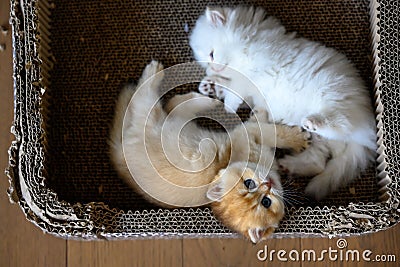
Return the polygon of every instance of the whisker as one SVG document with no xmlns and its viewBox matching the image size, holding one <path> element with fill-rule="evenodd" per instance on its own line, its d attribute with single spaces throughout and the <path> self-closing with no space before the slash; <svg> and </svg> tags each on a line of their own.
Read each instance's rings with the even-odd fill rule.
<svg viewBox="0 0 400 267">
<path fill-rule="evenodd" d="M 296 204 L 302 204 L 305 202 L 296 199 L 294 198 L 284 197 L 284 202 L 285 202 L 291 205 Z"/>
<path fill-rule="evenodd" d="M 282 196 L 284 203 L 288 206 L 292 206 L 301 205 L 309 201 L 309 200 L 304 194 L 304 193 L 299 190 L 299 189 L 291 187 L 287 188 L 285 185 L 286 188 L 282 189 L 280 193 Z M 293 179 L 292 181 L 286 181 L 286 182 L 291 184 L 293 183 Z"/>
<path fill-rule="evenodd" d="M 289 187 L 293 187 L 294 183 L 295 185 L 295 180 L 293 179 L 287 179 L 282 183 L 282 187 L 285 188 Z"/>
<path fill-rule="evenodd" d="M 283 195 L 286 196 L 291 196 L 299 198 L 307 199 L 307 197 L 305 195 L 298 192 L 288 192 L 284 191 Z"/>
</svg>

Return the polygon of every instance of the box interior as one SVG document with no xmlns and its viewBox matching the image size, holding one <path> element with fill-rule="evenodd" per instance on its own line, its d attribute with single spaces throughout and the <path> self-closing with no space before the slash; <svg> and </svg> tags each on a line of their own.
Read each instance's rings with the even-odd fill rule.
<svg viewBox="0 0 400 267">
<path fill-rule="evenodd" d="M 197 18 L 206 8 L 210 1 L 108 1 L 80 0 L 60 1 L 52 1 L 50 32 L 51 58 L 54 63 L 49 79 L 46 122 L 48 148 L 45 155 L 46 185 L 57 193 L 59 199 L 72 203 L 104 202 L 107 206 L 127 211 L 147 210 L 158 208 L 144 200 L 121 181 L 111 164 L 108 155 L 107 139 L 114 112 L 115 100 L 123 84 L 130 79 L 137 80 L 146 64 L 152 59 L 160 60 L 166 67 L 194 60 L 187 40 Z M 372 106 L 373 86 L 370 37 L 369 4 L 368 0 L 358 1 L 346 0 L 340 1 L 279 1 L 218 1 L 219 6 L 233 6 L 239 4 L 257 5 L 265 8 L 269 14 L 278 17 L 289 31 L 296 31 L 299 35 L 335 48 L 347 55 L 360 72 L 370 91 Z M 377 202 L 379 195 L 375 165 L 371 167 L 351 184 L 318 204 L 304 200 L 299 206 L 345 206 L 351 202 Z M 299 193 L 299 200 L 303 200 L 302 191 L 308 181 L 307 177 L 293 180 L 293 185 Z M 196 90 L 196 83 L 186 86 L 178 91 Z M 242 110 L 242 115 L 246 117 L 246 110 Z"/>
</svg>

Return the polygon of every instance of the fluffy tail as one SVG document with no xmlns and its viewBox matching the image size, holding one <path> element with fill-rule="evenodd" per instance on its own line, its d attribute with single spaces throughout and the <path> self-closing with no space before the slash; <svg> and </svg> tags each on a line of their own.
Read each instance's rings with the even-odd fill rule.
<svg viewBox="0 0 400 267">
<path fill-rule="evenodd" d="M 375 153 L 371 149 L 356 143 L 342 143 L 342 146 L 337 144 L 331 146 L 332 158 L 327 163 L 323 172 L 314 177 L 307 186 L 305 191 L 309 195 L 313 197 L 317 200 L 320 200 L 330 193 L 353 180 L 361 171 L 366 169 L 369 163 L 374 160 Z"/>
</svg>

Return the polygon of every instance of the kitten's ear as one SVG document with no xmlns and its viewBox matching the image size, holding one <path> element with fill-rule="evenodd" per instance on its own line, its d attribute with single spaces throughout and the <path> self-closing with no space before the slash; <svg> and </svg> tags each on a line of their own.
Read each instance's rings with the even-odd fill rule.
<svg viewBox="0 0 400 267">
<path fill-rule="evenodd" d="M 208 21 L 214 26 L 221 26 L 225 24 L 226 20 L 226 18 L 222 11 L 217 10 L 215 9 L 211 9 L 208 7 L 207 6 L 206 12 L 206 16 Z"/>
<path fill-rule="evenodd" d="M 274 227 L 270 227 L 266 229 L 256 228 L 252 228 L 248 230 L 248 235 L 252 243 L 256 244 L 257 243 L 268 238 L 274 231 L 275 229 Z"/>
<path fill-rule="evenodd" d="M 207 192 L 207 198 L 211 200 L 212 201 L 218 201 L 218 202 L 222 201 L 222 197 L 224 196 L 225 192 L 223 183 L 222 178 L 223 175 L 226 170 L 227 169 L 221 169 L 216 176 L 215 182 L 212 183 Z"/>
<path fill-rule="evenodd" d="M 216 201 L 221 202 L 224 194 L 224 190 L 220 182 L 217 182 L 210 187 L 207 192 L 207 198 L 211 200 L 212 201 Z"/>
</svg>

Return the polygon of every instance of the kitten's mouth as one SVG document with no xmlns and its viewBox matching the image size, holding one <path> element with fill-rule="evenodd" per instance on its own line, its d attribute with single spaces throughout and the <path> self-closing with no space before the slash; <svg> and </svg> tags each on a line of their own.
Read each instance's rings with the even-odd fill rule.
<svg viewBox="0 0 400 267">
<path fill-rule="evenodd" d="M 224 64 L 211 64 L 210 68 L 215 72 L 219 72 L 223 71 L 226 67 L 228 65 Z"/>
</svg>

